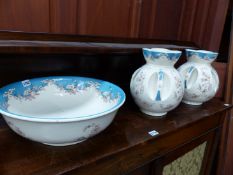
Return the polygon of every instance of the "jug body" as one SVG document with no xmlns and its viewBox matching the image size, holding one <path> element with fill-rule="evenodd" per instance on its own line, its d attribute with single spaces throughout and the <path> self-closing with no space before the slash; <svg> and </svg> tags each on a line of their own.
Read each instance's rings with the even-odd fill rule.
<svg viewBox="0 0 233 175">
<path fill-rule="evenodd" d="M 183 78 L 184 80 L 185 91 L 184 96 L 182 101 L 187 104 L 194 105 L 201 105 L 202 103 L 207 101 L 214 97 L 219 87 L 219 78 L 217 73 L 213 67 L 212 68 L 211 64 L 216 58 L 218 54 L 217 53 L 203 50 L 196 50 L 186 49 L 186 53 L 188 61 L 184 64 L 179 67 L 178 70 Z"/>
<path fill-rule="evenodd" d="M 174 67 L 175 62 L 180 58 L 181 52 L 179 51 L 175 51 L 164 49 L 144 49 L 143 53 L 147 63 L 140 68 L 135 71 L 131 79 L 130 87 L 131 93 L 133 97 L 135 102 L 139 107 L 142 112 L 152 116 L 163 116 L 169 111 L 173 109 L 178 106 L 182 99 L 184 92 L 184 88 L 182 79 L 178 72 Z"/>
</svg>

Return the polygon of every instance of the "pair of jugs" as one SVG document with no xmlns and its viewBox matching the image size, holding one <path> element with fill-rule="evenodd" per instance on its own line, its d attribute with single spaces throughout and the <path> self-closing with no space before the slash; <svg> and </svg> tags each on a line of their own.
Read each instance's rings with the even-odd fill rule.
<svg viewBox="0 0 233 175">
<path fill-rule="evenodd" d="M 136 70 L 132 76 L 130 86 L 131 93 L 136 103 L 142 112 L 152 116 L 163 116 L 169 111 L 177 107 L 180 103 L 182 101 L 187 104 L 194 105 L 200 105 L 215 96 L 219 86 L 219 79 L 217 73 L 211 65 L 211 64 L 217 57 L 218 53 L 202 50 L 198 50 L 186 49 L 187 62 L 182 65 L 176 71 L 174 65 L 178 60 L 182 53 L 181 51 L 171 50 L 159 48 L 154 48 L 150 49 L 144 48 L 143 52 L 146 62 L 146 64 Z"/>
</svg>

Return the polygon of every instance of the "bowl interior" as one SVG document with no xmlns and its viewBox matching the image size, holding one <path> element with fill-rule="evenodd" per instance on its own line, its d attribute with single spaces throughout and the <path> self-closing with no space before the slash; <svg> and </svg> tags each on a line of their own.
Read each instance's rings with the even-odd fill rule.
<svg viewBox="0 0 233 175">
<path fill-rule="evenodd" d="M 95 79 L 80 77 L 47 77 L 43 78 L 40 78 L 28 80 L 11 84 L 5 87 L 0 90 L 0 109 L 5 112 L 19 116 L 48 119 L 62 119 L 82 117 L 88 117 L 99 114 L 104 113 L 117 108 L 124 100 L 125 96 L 123 91 L 117 86 L 111 83 L 104 81 Z"/>
</svg>

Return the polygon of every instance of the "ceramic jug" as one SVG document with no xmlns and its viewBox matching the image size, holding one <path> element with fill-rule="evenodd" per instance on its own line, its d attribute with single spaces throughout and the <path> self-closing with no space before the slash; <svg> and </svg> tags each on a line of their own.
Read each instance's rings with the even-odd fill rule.
<svg viewBox="0 0 233 175">
<path fill-rule="evenodd" d="M 198 50 L 186 49 L 187 62 L 179 67 L 178 70 L 183 78 L 184 79 L 185 91 L 184 96 L 182 101 L 187 104 L 194 105 L 201 105 L 202 103 L 207 101 L 214 97 L 218 89 L 219 85 L 219 80 L 218 75 L 214 68 L 210 65 L 216 58 L 218 54 L 218 53 L 213 52 L 204 50 Z"/>
<path fill-rule="evenodd" d="M 178 106 L 182 99 L 184 92 L 184 88 L 181 77 L 178 72 L 174 67 L 174 65 L 177 61 L 181 55 L 181 51 L 175 51 L 166 49 L 158 48 L 154 48 L 150 49 L 144 48 L 143 50 L 143 54 L 147 63 L 140 68 L 136 70 L 132 76 L 130 86 L 131 93 L 133 97 L 135 102 L 143 113 L 153 116 L 163 116 L 169 111 L 173 109 Z"/>
</svg>

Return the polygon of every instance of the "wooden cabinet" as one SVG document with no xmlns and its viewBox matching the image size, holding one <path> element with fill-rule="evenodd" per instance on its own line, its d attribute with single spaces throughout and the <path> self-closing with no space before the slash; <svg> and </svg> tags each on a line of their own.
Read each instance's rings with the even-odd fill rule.
<svg viewBox="0 0 233 175">
<path fill-rule="evenodd" d="M 79 144 L 67 147 L 53 147 L 30 141 L 15 134 L 8 128 L 4 121 L 0 118 L 0 175 L 25 175 L 29 174 L 38 175 L 72 174 L 117 175 L 121 174 L 138 175 L 149 175 L 160 174 L 164 172 L 169 172 L 172 167 L 181 167 L 180 161 L 188 160 L 192 163 L 182 165 L 182 171 L 187 172 L 190 168 L 194 168 L 197 173 L 213 175 L 219 162 L 217 156 L 222 157 L 224 148 L 220 143 L 224 135 L 222 128 L 223 124 L 230 116 L 226 114 L 230 107 L 218 99 L 214 99 L 198 107 L 182 104 L 174 110 L 168 113 L 166 117 L 159 119 L 153 119 L 140 112 L 134 103 L 129 91 L 129 87 L 130 79 L 134 71 L 144 63 L 144 61 L 141 51 L 141 47 L 158 47 L 157 40 L 148 40 L 128 39 L 123 43 L 119 40 L 115 43 L 113 38 L 84 37 L 39 34 L 29 34 L 0 32 L 0 36 L 6 40 L 0 40 L 0 87 L 11 82 L 35 77 L 59 75 L 73 75 L 84 76 L 102 79 L 112 82 L 120 86 L 126 92 L 127 98 L 126 102 L 120 110 L 112 124 L 104 131 L 98 135 Z M 191 44 L 179 45 L 176 42 L 172 45 L 168 42 L 164 47 L 174 49 L 196 48 Z M 154 130 L 160 134 L 154 136 L 149 133 Z M 17 38 L 22 40 L 12 40 L 12 38 Z"/>
<path fill-rule="evenodd" d="M 194 108 L 183 105 L 170 113 L 166 118 L 159 120 L 153 120 L 145 117 L 135 106 L 129 94 L 129 82 L 133 71 L 144 63 L 141 52 L 141 47 L 164 47 L 174 49 L 184 49 L 188 41 L 190 47 L 194 46 L 210 50 L 218 51 L 225 21 L 229 0 L 195 0 L 189 1 L 181 0 L 57 0 L 0 0 L 0 30 L 43 33 L 39 34 L 10 32 L 0 32 L 0 86 L 11 82 L 33 77 L 57 75 L 71 75 L 88 76 L 108 80 L 121 86 L 127 94 L 127 104 L 121 109 L 114 122 L 106 131 L 88 141 L 72 147 L 62 148 L 54 148 L 35 143 L 19 137 L 9 130 L 4 122 L 0 120 L 0 174 L 15 174 L 19 175 L 34 174 L 116 174 L 147 175 L 160 174 L 171 169 L 171 163 L 179 166 L 179 162 L 193 154 L 199 153 L 202 160 L 198 162 L 198 168 L 202 174 L 216 173 L 216 168 L 212 164 L 215 156 L 219 152 L 220 160 L 224 160 L 224 146 L 219 146 L 221 137 L 223 125 L 230 117 L 225 112 L 229 109 L 220 101 L 216 99 L 198 108 Z M 226 65 L 222 65 L 220 72 L 222 85 L 219 96 L 223 96 Z M 148 132 L 156 129 L 160 134 L 155 137 L 151 137 Z M 227 154 L 232 155 L 232 151 L 228 147 Z M 223 165 L 224 161 L 217 161 L 216 164 Z M 95 35 L 95 37 L 85 37 L 88 35 Z M 229 168 L 223 171 L 231 172 Z M 231 139 L 228 144 L 233 144 Z M 140 43 L 148 43 L 141 46 Z M 232 160 L 231 156 L 226 160 Z M 228 161 L 226 165 L 231 166 Z"/>
<path fill-rule="evenodd" d="M 225 21 L 229 0 L 194 0 L 190 1 L 182 0 L 130 0 L 71 0 L 67 1 L 63 0 L 24 0 L 20 1 L 14 0 L 0 0 L 0 30 L 9 30 L 29 32 L 45 32 L 65 34 L 92 35 L 131 38 L 147 38 L 169 40 L 190 41 L 202 48 L 211 50 L 218 51 Z"/>
<path fill-rule="evenodd" d="M 100 134 L 82 143 L 73 146 L 65 147 L 55 147 L 47 146 L 24 139 L 14 133 L 7 127 L 3 123 L 0 129 L 0 138 L 1 140 L 0 149 L 3 154 L 0 157 L 0 173 L 3 175 L 26 175 L 30 174 L 41 175 L 45 175 L 66 174 L 73 175 L 77 174 L 82 175 L 90 174 L 97 175 L 118 175 L 122 174 L 137 175 L 155 175 L 164 174 L 168 175 L 180 172 L 190 174 L 212 174 L 213 166 L 213 159 L 217 152 L 217 146 L 220 138 L 222 121 L 226 116 L 227 107 L 221 102 L 215 99 L 198 108 L 182 105 L 177 109 L 169 113 L 167 117 L 157 120 L 147 118 L 140 112 L 136 109 L 131 108 L 128 104 L 125 108 L 121 109 L 116 118 L 109 128 Z M 155 136 L 151 136 L 149 132 L 155 130 L 160 133 Z"/>
<path fill-rule="evenodd" d="M 198 175 L 203 174 L 209 174 L 216 173 L 215 169 L 211 168 L 213 161 L 212 163 L 214 156 L 214 152 L 216 149 L 216 143 L 218 142 L 217 137 L 218 139 L 219 130 L 216 129 L 211 132 L 207 133 L 195 140 L 178 148 L 153 162 L 151 166 L 151 174 L 156 175 L 162 174 L 164 175 L 181 174 L 183 175 L 194 174 Z"/>
</svg>

